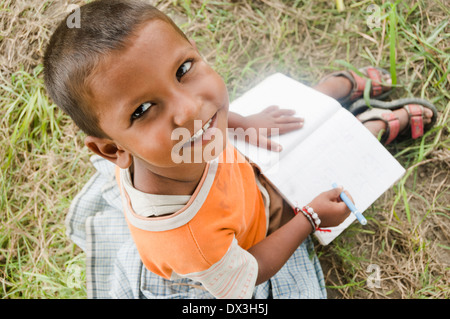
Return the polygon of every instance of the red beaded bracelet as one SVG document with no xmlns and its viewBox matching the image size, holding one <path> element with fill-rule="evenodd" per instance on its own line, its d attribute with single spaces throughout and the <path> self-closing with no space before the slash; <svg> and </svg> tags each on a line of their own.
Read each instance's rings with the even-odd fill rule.
<svg viewBox="0 0 450 319">
<path fill-rule="evenodd" d="M 297 215 L 301 212 L 307 219 L 310 223 L 312 227 L 312 233 L 314 233 L 316 229 L 317 228 L 312 219 L 310 215 L 302 209 L 295 207 L 294 210 L 295 215 Z"/>
<path fill-rule="evenodd" d="M 294 210 L 295 215 L 296 215 L 301 212 L 302 212 L 305 217 L 307 218 L 311 225 L 313 229 L 313 233 L 317 230 L 324 232 L 332 232 L 330 231 L 332 230 L 319 228 L 321 221 L 318 215 L 314 212 L 313 208 L 307 205 L 302 208 L 295 207 Z"/>
</svg>

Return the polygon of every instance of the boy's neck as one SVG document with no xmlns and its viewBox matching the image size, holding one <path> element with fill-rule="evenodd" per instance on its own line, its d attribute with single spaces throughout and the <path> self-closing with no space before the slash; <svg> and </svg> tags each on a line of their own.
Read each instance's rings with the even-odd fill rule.
<svg viewBox="0 0 450 319">
<path fill-rule="evenodd" d="M 180 175 L 174 174 L 170 176 L 165 175 L 164 172 L 155 172 L 143 167 L 135 162 L 130 169 L 133 185 L 138 190 L 148 194 L 165 195 L 192 195 L 199 183 L 206 167 L 206 163 L 190 164 L 194 166 L 189 170 L 190 172 L 194 171 L 196 173 L 186 177 Z"/>
</svg>

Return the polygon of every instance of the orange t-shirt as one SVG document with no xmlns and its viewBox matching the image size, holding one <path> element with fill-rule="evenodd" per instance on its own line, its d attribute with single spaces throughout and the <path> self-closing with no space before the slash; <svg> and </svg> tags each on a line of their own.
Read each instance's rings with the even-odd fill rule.
<svg viewBox="0 0 450 319">
<path fill-rule="evenodd" d="M 231 257 L 224 257 L 229 253 L 233 243 L 246 250 L 262 240 L 266 235 L 266 214 L 263 199 L 256 182 L 253 168 L 229 142 L 226 149 L 215 161 L 208 163 L 200 182 L 187 204 L 180 210 L 173 214 L 167 216 L 153 217 L 148 218 L 137 215 L 134 211 L 128 195 L 120 183 L 120 173 L 117 179 L 124 199 L 125 215 L 132 235 L 143 263 L 150 271 L 167 279 L 174 278 L 178 275 L 192 278 L 191 274 L 205 274 L 213 268 L 225 267 L 232 268 L 229 264 L 235 264 Z M 257 268 L 252 270 L 252 281 L 256 280 Z M 227 279 L 223 286 L 234 286 Z M 209 278 L 217 284 L 218 278 Z M 254 265 L 255 260 L 247 262 Z"/>
</svg>

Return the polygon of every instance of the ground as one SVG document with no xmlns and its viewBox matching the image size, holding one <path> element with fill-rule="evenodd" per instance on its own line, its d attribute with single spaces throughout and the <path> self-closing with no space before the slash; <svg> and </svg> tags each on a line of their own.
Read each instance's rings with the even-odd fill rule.
<svg viewBox="0 0 450 319">
<path fill-rule="evenodd" d="M 367 211 L 368 226 L 353 225 L 329 246 L 315 246 L 324 270 L 329 298 L 427 298 L 446 299 L 450 298 L 449 177 L 450 167 L 449 110 L 449 75 L 450 47 L 449 10 L 444 0 L 384 1 L 345 2 L 345 8 L 338 10 L 334 1 L 280 1 L 218 1 L 180 0 L 175 1 L 153 1 L 158 7 L 171 16 L 197 45 L 206 58 L 225 80 L 232 100 L 271 73 L 282 72 L 307 84 L 314 84 L 325 74 L 338 69 L 376 65 L 391 71 L 396 87 L 393 98 L 414 96 L 429 99 L 439 109 L 439 120 L 423 139 L 395 142 L 387 148 L 407 170 L 407 174 Z M 1 67 L 0 88 L 1 219 L 0 240 L 0 297 L 5 298 L 85 298 L 84 255 L 65 235 L 64 218 L 71 200 L 93 172 L 87 149 L 83 146 L 83 135 L 47 97 L 42 80 L 42 56 L 52 30 L 68 11 L 69 4 L 82 4 L 83 1 L 4 0 L 0 6 L 1 31 L 0 36 Z"/>
</svg>

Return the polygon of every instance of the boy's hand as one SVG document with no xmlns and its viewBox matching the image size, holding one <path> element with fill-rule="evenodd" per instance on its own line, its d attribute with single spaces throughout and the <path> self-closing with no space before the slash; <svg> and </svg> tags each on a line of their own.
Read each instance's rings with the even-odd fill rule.
<svg viewBox="0 0 450 319">
<path fill-rule="evenodd" d="M 346 204 L 342 201 L 339 195 L 343 191 L 343 187 L 338 187 L 331 190 L 322 193 L 313 199 L 309 205 L 318 214 L 321 221 L 320 227 L 331 227 L 336 226 L 343 222 L 349 215 L 350 211 Z M 348 197 L 353 201 L 353 200 L 349 193 L 345 191 Z"/>
<path fill-rule="evenodd" d="M 272 135 L 271 129 L 278 129 L 278 134 L 284 134 L 299 129 L 303 127 L 304 119 L 294 116 L 295 112 L 294 110 L 286 109 L 281 109 L 277 106 L 271 106 L 258 113 L 243 118 L 242 127 L 247 130 L 249 128 L 254 128 L 258 134 L 256 138 L 249 138 L 248 142 L 252 144 L 266 148 L 273 151 L 281 151 L 281 145 L 272 141 L 269 137 Z"/>
</svg>

